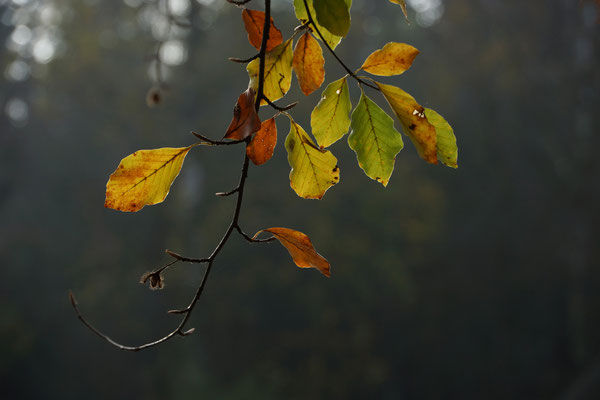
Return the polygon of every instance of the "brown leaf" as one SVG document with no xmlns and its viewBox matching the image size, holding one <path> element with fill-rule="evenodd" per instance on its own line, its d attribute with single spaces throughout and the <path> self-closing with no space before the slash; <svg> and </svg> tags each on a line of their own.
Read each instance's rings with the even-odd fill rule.
<svg viewBox="0 0 600 400">
<path fill-rule="evenodd" d="M 261 11 L 246 9 L 242 10 L 242 16 L 245 27 L 248 34 L 248 41 L 259 51 L 262 43 L 263 30 L 265 21 L 265 13 Z M 273 17 L 270 20 L 269 36 L 266 51 L 270 51 L 275 47 L 283 42 L 282 32 L 274 26 Z"/>
<path fill-rule="evenodd" d="M 255 109 L 255 94 L 254 89 L 249 88 L 240 95 L 234 108 L 234 116 L 224 137 L 224 139 L 242 140 L 259 130 L 261 126 L 261 122 Z"/>
<path fill-rule="evenodd" d="M 277 130 L 274 118 L 270 118 L 262 123 L 259 131 L 254 136 L 246 148 L 246 152 L 251 161 L 256 165 L 260 165 L 265 163 L 272 157 L 277 141 Z"/>
<path fill-rule="evenodd" d="M 298 79 L 302 92 L 306 95 L 310 94 L 320 87 L 324 80 L 325 71 L 324 70 L 324 59 L 322 54 L 322 50 L 318 42 L 307 32 L 300 39 L 295 46 L 292 65 Z"/>
<path fill-rule="evenodd" d="M 293 260 L 296 265 L 301 268 L 316 268 L 325 276 L 330 277 L 330 264 L 326 259 L 316 252 L 308 236 L 301 232 L 286 228 L 280 227 L 273 227 L 256 232 L 254 239 L 262 232 L 270 232 L 287 249 Z"/>
</svg>

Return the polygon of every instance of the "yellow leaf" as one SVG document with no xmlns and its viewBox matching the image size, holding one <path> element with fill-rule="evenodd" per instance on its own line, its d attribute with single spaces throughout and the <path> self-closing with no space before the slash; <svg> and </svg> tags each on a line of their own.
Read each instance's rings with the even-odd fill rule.
<svg viewBox="0 0 600 400">
<path fill-rule="evenodd" d="M 140 150 L 122 159 L 114 173 L 110 176 L 106 189 L 105 207 L 121 211 L 134 212 L 139 210 L 146 205 L 152 205 L 162 202 L 169 192 L 171 184 L 178 175 L 186 155 L 192 146 L 181 148 L 163 148 L 151 150 Z"/>
<path fill-rule="evenodd" d="M 407 11 L 406 4 L 405 0 L 388 0 L 391 2 L 400 5 L 404 14 L 405 17 L 408 21 L 408 15 Z"/>
<path fill-rule="evenodd" d="M 417 149 L 418 154 L 426 161 L 433 164 L 437 164 L 436 133 L 435 127 L 428 121 L 423 107 L 417 103 L 415 99 L 409 94 L 397 87 L 376 82 L 381 91 L 400 121 L 404 129 L 405 134 L 407 134 Z"/>
<path fill-rule="evenodd" d="M 294 121 L 290 119 L 291 124 L 290 131 L 286 139 L 285 146 L 288 153 L 288 161 L 292 169 L 290 173 L 290 185 L 300 197 L 312 199 L 321 199 L 327 190 L 332 186 L 339 182 L 339 169 L 337 165 L 337 160 L 330 151 L 319 149 L 313 142 L 304 130 Z"/>
<path fill-rule="evenodd" d="M 255 239 L 261 232 L 269 232 L 287 249 L 293 260 L 296 265 L 301 268 L 316 268 L 325 276 L 330 277 L 330 264 L 326 259 L 316 252 L 308 236 L 301 232 L 286 228 L 280 227 L 274 227 L 259 231 L 254 236 Z"/>
<path fill-rule="evenodd" d="M 265 61 L 264 84 L 263 93 L 269 100 L 274 101 L 283 97 L 290 89 L 292 77 L 292 38 L 277 46 L 271 51 L 266 54 Z M 250 79 L 250 87 L 256 91 L 258 90 L 260 60 L 257 58 L 248 64 L 247 69 Z M 261 105 L 268 104 L 263 98 Z"/>
<path fill-rule="evenodd" d="M 325 61 L 319 43 L 307 31 L 298 41 L 294 50 L 293 57 L 293 63 L 292 65 L 298 79 L 302 92 L 306 95 L 310 94 L 320 87 L 324 80 L 325 73 L 324 66 Z"/>
<path fill-rule="evenodd" d="M 419 50 L 412 46 L 404 43 L 389 42 L 381 49 L 375 51 L 366 59 L 361 68 L 361 69 L 374 75 L 385 76 L 399 75 L 409 69 L 416 56 L 419 54 Z"/>
</svg>

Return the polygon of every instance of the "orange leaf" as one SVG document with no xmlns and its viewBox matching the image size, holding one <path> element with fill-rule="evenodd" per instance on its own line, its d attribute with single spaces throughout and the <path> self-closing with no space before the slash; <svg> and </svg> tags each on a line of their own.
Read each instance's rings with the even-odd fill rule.
<svg viewBox="0 0 600 400">
<path fill-rule="evenodd" d="M 265 19 L 265 13 L 261 11 L 246 9 L 242 10 L 242 16 L 245 27 L 248 34 L 248 40 L 256 49 L 260 50 L 262 42 L 263 31 Z M 274 26 L 273 17 L 270 20 L 269 36 L 266 51 L 270 51 L 275 47 L 283 42 L 282 32 Z"/>
<path fill-rule="evenodd" d="M 324 59 L 322 54 L 322 50 L 318 42 L 307 32 L 298 41 L 294 50 L 292 65 L 298 79 L 302 92 L 306 95 L 310 94 L 320 87 L 324 80 L 325 71 L 324 70 Z"/>
<path fill-rule="evenodd" d="M 274 118 L 270 118 L 262 123 L 260 130 L 256 134 L 246 148 L 246 153 L 255 165 L 260 165 L 265 163 L 272 157 L 277 141 L 277 130 Z"/>
<path fill-rule="evenodd" d="M 296 265 L 301 268 L 316 268 L 325 276 L 330 277 L 330 264 L 326 259 L 316 252 L 308 236 L 301 232 L 286 228 L 280 227 L 273 227 L 256 232 L 254 239 L 262 232 L 270 232 L 287 249 Z"/>
<path fill-rule="evenodd" d="M 255 91 L 251 88 L 249 88 L 240 95 L 234 108 L 234 116 L 224 137 L 225 139 L 242 140 L 259 130 L 261 126 L 261 122 L 255 109 Z"/>
</svg>

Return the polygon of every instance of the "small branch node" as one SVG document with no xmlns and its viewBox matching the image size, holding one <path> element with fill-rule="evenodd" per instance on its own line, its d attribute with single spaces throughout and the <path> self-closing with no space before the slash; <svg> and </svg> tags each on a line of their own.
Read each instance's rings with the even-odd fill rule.
<svg viewBox="0 0 600 400">
<path fill-rule="evenodd" d="M 165 253 L 174 258 L 178 261 L 188 262 L 195 263 L 204 263 L 209 262 L 209 259 L 204 258 L 202 259 L 186 257 L 167 249 L 166 251 L 165 249 Z"/>
<path fill-rule="evenodd" d="M 74 308 L 77 309 L 78 304 L 71 290 L 69 290 L 68 295 L 71 303 Z"/>
<path fill-rule="evenodd" d="M 296 101 L 283 107 L 278 106 L 269 99 L 263 94 L 262 97 L 267 103 L 270 106 L 276 110 L 281 112 L 290 110 L 292 108 L 296 106 L 296 105 L 300 102 Z"/>
<path fill-rule="evenodd" d="M 225 0 L 231 4 L 238 6 L 240 6 L 248 3 L 252 0 Z"/>
<path fill-rule="evenodd" d="M 178 309 L 168 310 L 167 313 L 172 314 L 184 314 L 189 313 L 190 309 L 191 308 L 187 307 L 183 309 Z"/>
<path fill-rule="evenodd" d="M 229 145 L 233 145 L 241 143 L 243 143 L 246 141 L 244 139 L 240 140 L 222 141 L 224 140 L 213 140 L 205 136 L 193 131 L 191 131 L 192 134 L 203 141 L 204 142 L 196 143 L 195 145 L 221 146 Z"/>
<path fill-rule="evenodd" d="M 236 63 L 240 63 L 245 64 L 250 62 L 258 58 L 259 56 L 259 54 L 257 54 L 253 56 L 245 59 L 237 58 L 233 57 L 229 57 L 228 60 Z"/>
<path fill-rule="evenodd" d="M 165 253 L 174 258 L 178 260 L 182 261 L 184 257 L 166 248 Z"/>
<path fill-rule="evenodd" d="M 187 336 L 193 334 L 195 332 L 195 328 L 191 328 L 183 332 L 180 332 L 180 335 L 185 336 Z"/>
<path fill-rule="evenodd" d="M 219 192 L 215 193 L 216 196 L 225 197 L 229 196 L 239 191 L 239 187 L 236 187 L 236 188 L 230 191 L 226 192 Z"/>
</svg>

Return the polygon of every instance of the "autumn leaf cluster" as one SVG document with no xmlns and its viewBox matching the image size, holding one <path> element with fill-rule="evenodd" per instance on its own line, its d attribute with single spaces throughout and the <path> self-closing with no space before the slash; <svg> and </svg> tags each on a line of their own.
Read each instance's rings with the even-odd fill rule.
<svg viewBox="0 0 600 400">
<path fill-rule="evenodd" d="M 275 150 L 278 138 L 276 118 L 288 118 L 290 125 L 284 144 L 290 166 L 290 186 L 301 198 L 321 199 L 329 188 L 340 182 L 340 172 L 336 158 L 328 148 L 348 134 L 347 141 L 364 173 L 370 178 L 387 186 L 393 172 L 395 159 L 404 146 L 403 135 L 395 128 L 395 121 L 412 143 L 421 158 L 431 164 L 441 163 L 452 168 L 457 168 L 457 145 L 452 128 L 440 114 L 419 104 L 415 98 L 399 87 L 376 81 L 373 76 L 398 76 L 408 71 L 420 51 L 406 43 L 391 42 L 370 54 L 356 71 L 352 71 L 336 56 L 348 73 L 327 84 L 310 116 L 310 134 L 293 119 L 289 108 L 276 105 L 290 90 L 294 74 L 302 91 L 306 96 L 321 88 L 325 81 L 325 66 L 324 49 L 335 55 L 335 49 L 349 31 L 351 23 L 351 0 L 294 0 L 294 10 L 300 25 L 287 40 L 271 17 L 267 25 L 265 11 L 242 8 L 241 15 L 250 45 L 264 53 L 249 60 L 246 67 L 250 85 L 238 96 L 229 127 L 220 141 L 204 140 L 182 148 L 165 148 L 137 151 L 123 159 L 107 183 L 105 207 L 121 211 L 137 211 L 145 206 L 160 203 L 165 199 L 190 149 L 200 145 L 244 144 L 247 157 L 257 166 L 268 162 Z M 257 232 L 271 233 L 289 252 L 298 267 L 314 267 L 329 277 L 329 263 L 315 251 L 310 239 L 300 232 L 286 228 L 267 228 Z M 371 90 L 385 99 L 395 119 L 366 94 L 366 90 Z M 357 83 L 361 96 L 352 102 L 348 86 L 352 81 Z M 259 106 L 269 106 L 275 113 L 264 120 L 259 117 Z M 405 1 L 389 0 L 399 5 L 406 16 Z M 268 24 L 268 36 L 264 42 L 263 34 Z"/>
</svg>

